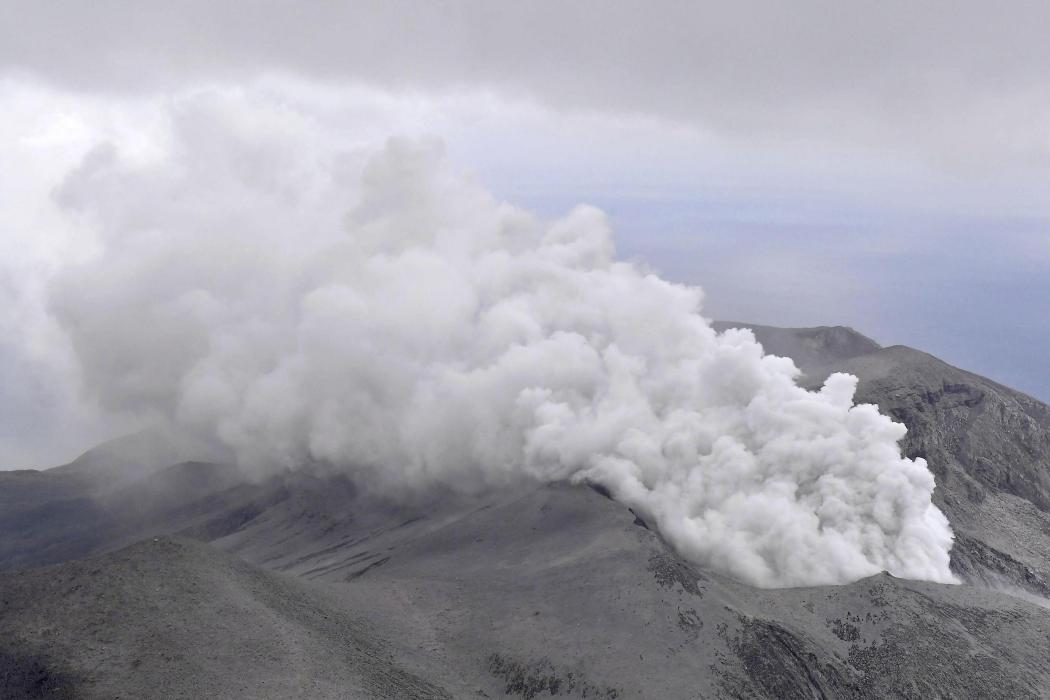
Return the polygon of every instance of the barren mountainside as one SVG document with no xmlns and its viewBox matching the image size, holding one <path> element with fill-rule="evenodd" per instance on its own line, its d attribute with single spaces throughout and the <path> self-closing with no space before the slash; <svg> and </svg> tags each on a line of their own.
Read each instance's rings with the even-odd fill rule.
<svg viewBox="0 0 1050 700">
<path fill-rule="evenodd" d="M 138 441 L 104 446 L 65 468 L 0 474 L 0 697 L 517 698 L 1027 698 L 1050 697 L 1050 611 L 1044 599 L 1050 586 L 1050 408 L 1029 397 L 905 347 L 884 348 L 848 328 L 783 329 L 751 326 L 768 351 L 793 356 L 812 386 L 835 370 L 859 376 L 858 396 L 908 426 L 903 452 L 926 458 L 938 482 L 935 498 L 957 533 L 951 567 L 965 583 L 954 586 L 901 580 L 883 573 L 845 586 L 765 590 L 753 588 L 683 561 L 645 520 L 588 485 L 540 484 L 473 496 L 433 493 L 412 503 L 389 504 L 366 495 L 344 476 L 307 469 L 250 481 L 231 465 L 185 461 Z"/>
</svg>

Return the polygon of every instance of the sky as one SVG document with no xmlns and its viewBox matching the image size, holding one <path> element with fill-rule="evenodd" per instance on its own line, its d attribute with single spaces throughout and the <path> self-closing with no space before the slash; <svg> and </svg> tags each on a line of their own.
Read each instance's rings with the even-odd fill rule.
<svg viewBox="0 0 1050 700">
<path fill-rule="evenodd" d="M 58 272 L 91 257 L 96 246 L 71 183 L 112 155 L 148 164 L 172 147 L 173 123 L 208 155 L 265 133 L 296 133 L 324 160 L 399 136 L 439 139 L 452 165 L 501 199 L 554 219 L 584 202 L 607 212 L 620 258 L 632 260 L 670 280 L 703 287 L 707 317 L 781 325 L 849 325 L 885 344 L 908 344 L 1046 400 L 1050 395 L 1045 349 L 1050 342 L 1050 81 L 1050 5 L 1040 2 L 830 2 L 330 2 L 0 2 L 0 463 L 0 468 L 58 464 L 128 427 L 129 416 L 99 408 L 53 309 L 53 281 Z M 314 177 L 301 156 L 270 148 L 238 162 L 254 178 L 281 167 L 303 167 L 302 182 Z M 200 167 L 226 167 L 219 156 Z"/>
</svg>

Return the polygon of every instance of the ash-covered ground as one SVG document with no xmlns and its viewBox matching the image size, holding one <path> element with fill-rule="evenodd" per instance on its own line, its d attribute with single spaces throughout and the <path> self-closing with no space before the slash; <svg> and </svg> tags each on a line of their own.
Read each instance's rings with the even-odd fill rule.
<svg viewBox="0 0 1050 700">
<path fill-rule="evenodd" d="M 904 455 L 926 458 L 937 480 L 935 499 L 956 532 L 951 564 L 961 586 L 907 581 L 883 574 L 842 586 L 760 590 L 686 562 L 644 518 L 587 485 L 544 484 L 471 496 L 438 493 L 397 505 L 364 495 L 346 476 L 308 469 L 249 480 L 233 465 L 179 461 L 178 453 L 141 436 L 104 445 L 63 468 L 0 474 L 0 698 L 89 698 L 405 698 L 552 697 L 611 698 L 1033 698 L 1050 696 L 1050 482 L 1050 406 L 907 347 L 883 347 L 848 328 L 780 329 L 751 326 L 767 351 L 792 357 L 815 387 L 832 371 L 847 371 L 861 378 L 857 397 L 908 426 Z"/>
</svg>

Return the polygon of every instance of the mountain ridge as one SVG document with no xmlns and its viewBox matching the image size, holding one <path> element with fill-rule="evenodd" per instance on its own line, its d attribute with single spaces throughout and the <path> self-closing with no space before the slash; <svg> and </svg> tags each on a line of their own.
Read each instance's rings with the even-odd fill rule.
<svg viewBox="0 0 1050 700">
<path fill-rule="evenodd" d="M 375 500 L 344 476 L 307 469 L 244 482 L 228 464 L 195 461 L 107 476 L 106 490 L 70 470 L 0 474 L 0 481 L 33 503 L 0 516 L 0 602 L 0 663 L 7 664 L 7 677 L 60 683 L 81 697 L 108 697 L 166 679 L 172 697 L 192 697 L 208 682 L 208 692 L 276 698 L 307 676 L 318 678 L 312 697 L 348 697 L 324 682 L 342 683 L 356 697 L 564 697 L 863 698 L 888 697 L 1036 698 L 1050 696 L 1050 665 L 1040 652 L 1050 635 L 1050 514 L 1046 511 L 1050 408 L 1022 394 L 901 345 L 884 348 L 848 327 L 787 329 L 751 328 L 769 352 L 793 346 L 805 355 L 803 383 L 813 387 L 834 370 L 858 375 L 857 401 L 874 403 L 910 429 L 901 449 L 909 456 L 927 458 L 938 484 L 934 497 L 956 530 L 951 566 L 964 583 L 956 586 L 908 581 L 881 574 L 840 587 L 756 589 L 685 561 L 635 513 L 587 485 L 547 484 L 394 504 Z M 226 643 L 271 650 L 273 630 L 242 616 L 268 607 L 251 595 L 226 613 L 237 638 L 229 642 L 208 620 L 201 601 L 251 589 L 246 580 L 266 580 L 287 604 L 291 639 L 340 658 L 347 668 L 316 670 L 308 659 L 282 656 L 286 672 L 246 691 L 226 681 L 206 655 Z M 162 664 L 137 664 L 124 638 L 164 639 L 170 625 L 199 630 L 202 644 L 172 643 Z M 368 678 L 369 655 L 347 650 L 345 637 L 304 624 L 327 615 L 358 633 L 356 649 L 384 649 L 383 682 Z M 153 612 L 121 615 L 112 597 L 71 599 L 76 585 L 90 591 L 111 588 Z M 196 581 L 172 596 L 178 604 L 153 608 L 158 577 Z M 56 527 L 52 512 L 71 502 L 82 503 L 80 527 Z M 102 638 L 91 654 L 56 639 Z M 117 581 L 92 589 L 92 568 L 107 570 Z M 178 609 L 194 611 L 182 623 L 169 617 Z M 294 613 L 305 605 L 320 617 Z"/>
</svg>

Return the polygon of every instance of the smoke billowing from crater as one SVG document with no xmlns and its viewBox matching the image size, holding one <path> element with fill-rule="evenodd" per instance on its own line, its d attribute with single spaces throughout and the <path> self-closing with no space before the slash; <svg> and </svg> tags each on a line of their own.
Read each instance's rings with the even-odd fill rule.
<svg viewBox="0 0 1050 700">
<path fill-rule="evenodd" d="M 66 211 L 99 238 L 91 260 L 58 273 L 51 287 L 51 308 L 71 339 L 87 388 L 109 407 L 158 414 L 231 447 L 244 465 L 264 468 L 320 461 L 341 467 L 372 488 L 395 494 L 441 485 L 467 491 L 528 479 L 590 481 L 602 484 L 619 500 L 645 513 L 685 556 L 761 586 L 841 583 L 886 570 L 900 576 L 948 582 L 951 533 L 944 515 L 930 502 L 935 481 L 923 461 L 902 458 L 897 444 L 905 430 L 870 406 L 853 406 L 855 378 L 834 374 L 819 393 L 802 390 L 792 361 L 764 354 L 749 331 L 715 332 L 701 315 L 701 291 L 669 283 L 617 257 L 603 212 L 584 205 L 549 223 L 501 201 L 447 166 L 439 142 L 391 141 L 382 149 L 328 152 L 304 136 L 309 127 L 278 111 L 266 129 L 249 129 L 234 116 L 191 103 L 174 110 L 163 149 L 129 158 L 119 144 L 98 146 L 54 194 Z"/>
</svg>

